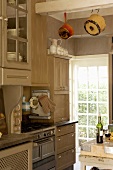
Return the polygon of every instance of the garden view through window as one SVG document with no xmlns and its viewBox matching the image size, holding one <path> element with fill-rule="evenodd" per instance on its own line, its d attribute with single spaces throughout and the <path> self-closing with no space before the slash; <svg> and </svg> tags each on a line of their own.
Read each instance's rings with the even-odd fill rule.
<svg viewBox="0 0 113 170">
<path fill-rule="evenodd" d="M 109 101 L 108 100 L 109 96 L 108 91 L 108 59 L 107 55 L 100 55 L 100 56 L 84 58 L 86 57 L 78 58 L 74 60 L 71 60 L 70 65 L 70 110 L 72 114 L 72 118 L 79 121 L 76 127 L 76 133 L 78 146 L 80 146 L 82 142 L 88 141 L 95 138 L 96 136 L 96 126 L 98 119 L 98 114 L 101 114 L 102 120 L 104 126 L 108 125 L 109 119 L 109 109 L 108 105 Z"/>
</svg>

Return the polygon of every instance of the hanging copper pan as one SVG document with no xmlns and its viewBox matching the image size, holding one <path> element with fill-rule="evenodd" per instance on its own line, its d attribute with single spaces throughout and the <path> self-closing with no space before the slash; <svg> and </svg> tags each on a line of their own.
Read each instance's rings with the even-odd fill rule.
<svg viewBox="0 0 113 170">
<path fill-rule="evenodd" d="M 67 39 L 73 35 L 74 33 L 74 31 L 72 27 L 68 24 L 67 23 L 66 13 L 64 13 L 64 21 L 65 21 L 62 27 L 60 27 L 59 32 L 58 30 L 59 36 L 63 39 Z"/>
</svg>

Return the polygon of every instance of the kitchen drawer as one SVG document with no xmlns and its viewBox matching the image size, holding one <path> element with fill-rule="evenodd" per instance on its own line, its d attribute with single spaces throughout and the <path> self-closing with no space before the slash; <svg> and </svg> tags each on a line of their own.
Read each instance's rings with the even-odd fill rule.
<svg viewBox="0 0 113 170">
<path fill-rule="evenodd" d="M 31 71 L 23 70 L 8 69 L 1 69 L 0 73 L 2 73 L 3 79 L 2 77 L 2 81 L 0 81 L 1 84 L 2 82 L 2 85 L 27 85 L 27 86 L 31 84 Z"/>
<path fill-rule="evenodd" d="M 72 149 L 70 148 L 75 148 L 75 133 L 71 133 L 69 134 L 65 134 L 67 135 L 60 136 L 56 138 L 56 150 L 57 154 L 58 154 L 67 150 Z"/>
<path fill-rule="evenodd" d="M 56 132 L 56 136 L 59 136 L 64 135 L 70 133 L 75 132 L 75 123 L 71 123 L 73 124 L 70 124 L 62 126 L 57 127 Z"/>
<path fill-rule="evenodd" d="M 75 148 L 74 148 L 72 149 L 71 149 L 67 151 L 57 155 L 57 161 L 56 159 L 57 163 L 56 161 L 57 166 L 57 170 L 62 170 L 72 165 L 77 161 L 75 160 L 76 158 Z"/>
</svg>

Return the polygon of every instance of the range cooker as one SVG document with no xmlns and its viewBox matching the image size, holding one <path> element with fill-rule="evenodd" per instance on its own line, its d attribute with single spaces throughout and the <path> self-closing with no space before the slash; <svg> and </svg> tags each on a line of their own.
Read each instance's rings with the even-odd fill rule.
<svg viewBox="0 0 113 170">
<path fill-rule="evenodd" d="M 55 170 L 55 127 L 47 124 L 32 123 L 28 123 L 30 124 L 22 125 L 22 133 L 26 133 L 30 135 L 32 135 L 33 139 L 33 151 L 32 155 L 33 161 L 32 159 L 33 165 L 33 170 Z"/>
</svg>

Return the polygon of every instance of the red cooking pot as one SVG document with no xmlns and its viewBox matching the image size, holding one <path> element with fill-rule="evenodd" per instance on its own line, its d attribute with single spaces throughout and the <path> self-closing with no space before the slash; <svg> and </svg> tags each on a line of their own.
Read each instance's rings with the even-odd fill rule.
<svg viewBox="0 0 113 170">
<path fill-rule="evenodd" d="M 59 36 L 63 39 L 67 39 L 73 35 L 74 34 L 74 30 L 73 29 L 70 25 L 66 23 L 66 13 L 64 13 L 64 16 L 65 22 L 61 28 L 60 26 L 59 32 L 58 30 Z"/>
</svg>

